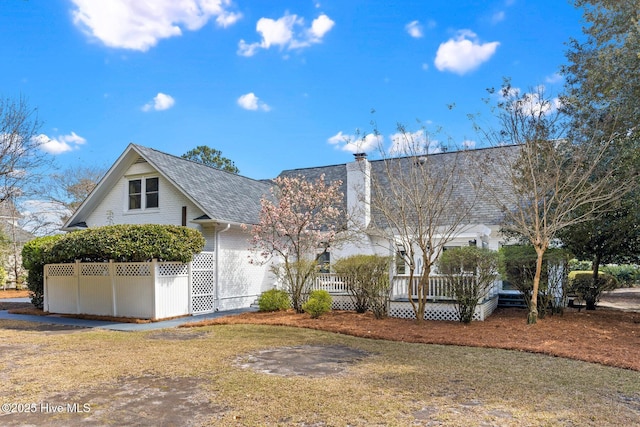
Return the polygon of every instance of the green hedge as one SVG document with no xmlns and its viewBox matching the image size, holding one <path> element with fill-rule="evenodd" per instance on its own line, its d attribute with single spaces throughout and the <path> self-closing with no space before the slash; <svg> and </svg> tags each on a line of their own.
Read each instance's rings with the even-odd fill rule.
<svg viewBox="0 0 640 427">
<path fill-rule="evenodd" d="M 36 238 L 26 243 L 22 250 L 22 263 L 24 268 L 28 271 L 26 280 L 28 288 L 30 292 L 32 304 L 39 308 L 43 308 L 44 294 L 44 265 L 51 263 L 49 251 L 54 244 L 66 235 L 60 234 L 61 235 L 47 236 Z"/>
<path fill-rule="evenodd" d="M 119 262 L 142 262 L 151 260 L 189 262 L 195 254 L 201 252 L 204 247 L 205 241 L 201 233 L 197 230 L 185 227 L 168 225 L 155 225 L 117 225 L 92 228 L 67 234 L 50 249 L 50 256 L 53 262 L 71 262 L 77 260 L 88 262 L 99 262 L 113 260 Z"/>
<path fill-rule="evenodd" d="M 119 262 L 142 262 L 150 260 L 188 262 L 192 260 L 194 254 L 201 252 L 204 247 L 205 239 L 199 231 L 190 228 L 170 225 L 114 225 L 88 229 L 59 235 L 36 238 L 26 244 L 22 251 L 23 265 L 28 271 L 27 283 L 32 295 L 32 302 L 36 307 L 43 308 L 43 266 L 52 263 L 66 263 L 78 260 L 85 262 L 105 262 L 111 260 Z"/>
</svg>

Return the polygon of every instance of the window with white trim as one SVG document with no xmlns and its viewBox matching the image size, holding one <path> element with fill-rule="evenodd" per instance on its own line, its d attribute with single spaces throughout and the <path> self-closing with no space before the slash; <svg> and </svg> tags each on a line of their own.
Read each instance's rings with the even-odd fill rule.
<svg viewBox="0 0 640 427">
<path fill-rule="evenodd" d="M 319 272 L 322 273 L 329 273 L 330 271 L 330 262 L 331 258 L 330 256 L 330 252 L 329 252 L 325 250 L 325 251 L 320 254 L 317 259 L 317 263 L 319 267 Z"/>
<path fill-rule="evenodd" d="M 128 210 L 134 210 L 155 208 L 159 208 L 159 178 L 155 177 L 147 178 L 133 179 L 128 181 Z"/>
</svg>

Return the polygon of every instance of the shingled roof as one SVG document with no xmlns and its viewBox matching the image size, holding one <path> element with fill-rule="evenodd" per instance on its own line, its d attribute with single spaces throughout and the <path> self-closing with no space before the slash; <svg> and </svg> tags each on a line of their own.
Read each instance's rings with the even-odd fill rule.
<svg viewBox="0 0 640 427">
<path fill-rule="evenodd" d="M 271 183 L 256 180 L 204 165 L 200 163 L 161 152 L 154 149 L 137 145 L 132 145 L 152 166 L 163 174 L 174 185 L 195 201 L 211 219 L 222 222 L 253 224 L 259 222 L 260 201 L 263 196 L 269 196 Z"/>
<path fill-rule="evenodd" d="M 140 145 L 130 144 L 88 197 L 62 228 L 64 231 L 87 227 L 86 218 L 92 212 L 132 165 L 141 161 L 146 162 L 205 213 L 197 218 L 189 218 L 189 220 L 238 224 L 258 224 L 262 196 L 271 197 L 270 189 L 273 184 L 269 181 L 260 181 L 228 172 Z"/>
<path fill-rule="evenodd" d="M 502 212 L 489 194 L 478 190 L 473 181 L 473 174 L 480 173 L 478 166 L 482 163 L 491 162 L 503 157 L 504 153 L 516 152 L 518 146 L 504 146 L 500 147 L 484 148 L 459 152 L 448 152 L 429 155 L 430 167 L 447 169 L 443 166 L 448 162 L 455 161 L 462 161 L 466 164 L 456 169 L 466 177 L 459 180 L 454 192 L 455 196 L 469 203 L 473 203 L 474 207 L 466 221 L 470 224 L 498 225 L 502 217 Z M 346 212 L 347 201 L 347 169 L 346 164 L 338 164 L 329 166 L 284 170 L 279 176 L 303 176 L 308 180 L 315 180 L 324 174 L 326 182 L 343 181 L 340 189 L 343 194 L 341 208 Z M 372 187 L 372 198 L 383 197 L 386 189 L 387 194 L 390 184 L 386 176 L 386 170 L 385 161 L 392 162 L 391 169 L 400 171 L 415 162 L 415 158 L 401 157 L 382 160 L 370 160 L 372 180 L 376 181 L 379 185 Z M 382 215 L 372 208 L 372 226 L 384 227 L 386 221 Z M 485 185 L 498 185 L 489 175 L 483 178 Z M 382 194 L 376 194 L 374 188 L 380 188 Z"/>
</svg>

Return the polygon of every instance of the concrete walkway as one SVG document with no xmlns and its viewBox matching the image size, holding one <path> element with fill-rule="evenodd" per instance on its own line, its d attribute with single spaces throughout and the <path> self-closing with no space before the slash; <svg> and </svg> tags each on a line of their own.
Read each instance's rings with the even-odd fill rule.
<svg viewBox="0 0 640 427">
<path fill-rule="evenodd" d="M 164 321 L 145 323 L 121 323 L 109 321 L 92 320 L 64 317 L 57 315 L 40 316 L 34 315 L 11 314 L 6 310 L 0 310 L 0 320 L 15 320 L 48 324 L 62 325 L 83 328 L 98 328 L 121 331 L 143 331 L 172 328 L 188 323 L 198 322 L 203 320 L 234 315 L 256 310 L 251 308 L 244 308 L 233 310 L 216 312 L 199 315 L 182 317 Z M 10 302 L 29 302 L 29 298 L 19 298 L 15 299 L 4 299 L 1 301 Z"/>
</svg>

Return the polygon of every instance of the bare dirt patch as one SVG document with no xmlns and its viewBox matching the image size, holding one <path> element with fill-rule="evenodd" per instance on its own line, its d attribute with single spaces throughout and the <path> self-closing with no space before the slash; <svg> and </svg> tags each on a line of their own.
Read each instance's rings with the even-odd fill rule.
<svg viewBox="0 0 640 427">
<path fill-rule="evenodd" d="M 287 347 L 264 350 L 246 355 L 239 356 L 235 361 L 239 366 L 246 369 L 252 369 L 258 372 L 282 376 L 302 376 L 319 377 L 338 374 L 346 370 L 349 365 L 363 359 L 370 354 L 364 351 L 344 346 L 335 346 L 303 345 L 305 346 Z"/>
<path fill-rule="evenodd" d="M 51 426 L 117 425 L 126 426 L 199 426 L 223 416 L 226 411 L 225 407 L 211 403 L 206 394 L 202 392 L 201 381 L 195 378 L 172 378 L 152 376 L 131 378 L 122 378 L 115 383 L 103 384 L 73 393 L 57 394 L 48 397 L 45 401 L 34 404 L 34 411 L 0 415 L 0 423 L 4 426 L 22 426 L 26 425 Z"/>
</svg>

